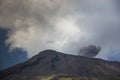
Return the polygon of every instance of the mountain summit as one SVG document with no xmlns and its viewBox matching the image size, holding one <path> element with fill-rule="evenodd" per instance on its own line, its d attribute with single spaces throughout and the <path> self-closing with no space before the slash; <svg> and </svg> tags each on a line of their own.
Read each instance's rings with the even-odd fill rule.
<svg viewBox="0 0 120 80">
<path fill-rule="evenodd" d="M 57 74 L 64 74 L 76 76 L 81 76 L 86 77 L 84 76 L 90 77 L 107 76 L 120 76 L 120 63 L 118 62 L 105 61 L 105 60 L 94 58 L 89 58 L 81 56 L 74 55 L 70 55 L 59 52 L 52 50 L 45 50 L 34 56 L 30 59 L 27 61 L 16 65 L 5 70 L 1 71 L 0 72 L 0 80 L 15 80 L 12 78 L 18 79 L 16 78 L 26 77 L 30 78 L 40 76 L 45 76 Z M 28 80 L 30 80 L 29 78 Z"/>
</svg>

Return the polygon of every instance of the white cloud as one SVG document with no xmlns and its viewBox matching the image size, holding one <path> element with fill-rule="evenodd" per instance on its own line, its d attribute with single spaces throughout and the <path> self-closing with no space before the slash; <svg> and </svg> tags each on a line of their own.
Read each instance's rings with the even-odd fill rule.
<svg viewBox="0 0 120 80">
<path fill-rule="evenodd" d="M 0 26 L 2 27 L 11 29 L 11 31 L 9 35 L 9 39 L 5 42 L 10 43 L 12 43 L 11 49 L 18 47 L 23 48 L 27 50 L 30 57 L 45 49 L 51 48 L 62 52 L 76 54 L 78 53 L 80 47 L 92 44 L 99 45 L 101 46 L 102 50 L 100 54 L 96 57 L 106 58 L 106 57 L 111 51 L 118 50 L 120 46 L 119 47 L 120 39 L 119 35 L 120 33 L 120 29 L 119 18 L 120 16 L 114 8 L 116 7 L 113 3 L 113 1 L 109 0 L 104 1 L 104 0 L 99 1 L 93 0 L 89 1 L 89 0 L 84 1 L 80 0 L 51 0 L 1 0 L 0 9 L 1 10 L 0 15 Z"/>
</svg>

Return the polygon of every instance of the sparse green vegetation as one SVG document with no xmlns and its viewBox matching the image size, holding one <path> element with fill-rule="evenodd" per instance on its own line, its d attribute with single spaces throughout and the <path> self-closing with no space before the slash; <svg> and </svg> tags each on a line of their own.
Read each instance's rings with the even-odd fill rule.
<svg viewBox="0 0 120 80">
<path fill-rule="evenodd" d="M 15 78 L 7 79 L 10 80 L 120 80 L 120 77 L 119 76 L 115 77 L 109 76 L 103 76 L 95 78 L 96 77 L 82 77 L 78 76 L 64 75 L 50 75 L 48 76 L 41 76 L 31 77 L 33 78 L 29 77 L 24 77 L 13 79 Z"/>
<path fill-rule="evenodd" d="M 38 76 L 30 78 L 31 77 L 24 77 L 13 79 L 8 79 L 11 80 L 100 80 L 96 78 L 84 77 L 77 76 L 65 75 L 51 75 L 49 76 Z"/>
</svg>

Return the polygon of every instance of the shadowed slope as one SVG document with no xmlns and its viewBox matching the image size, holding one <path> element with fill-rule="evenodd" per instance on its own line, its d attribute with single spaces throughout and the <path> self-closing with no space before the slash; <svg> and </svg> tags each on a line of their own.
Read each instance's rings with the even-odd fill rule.
<svg viewBox="0 0 120 80">
<path fill-rule="evenodd" d="M 88 58 L 80 56 L 70 55 L 58 52 L 51 50 L 46 50 L 39 53 L 39 54 L 33 57 L 29 60 L 25 62 L 12 67 L 7 69 L 0 72 L 0 79 L 4 80 L 5 79 L 13 77 L 15 78 L 19 78 L 25 76 L 29 77 L 42 76 L 50 75 L 55 74 L 66 74 L 70 75 L 85 76 L 97 77 L 103 75 L 112 76 L 116 76 L 120 75 L 120 63 L 118 62 L 113 62 L 102 60 L 103 59 Z"/>
</svg>

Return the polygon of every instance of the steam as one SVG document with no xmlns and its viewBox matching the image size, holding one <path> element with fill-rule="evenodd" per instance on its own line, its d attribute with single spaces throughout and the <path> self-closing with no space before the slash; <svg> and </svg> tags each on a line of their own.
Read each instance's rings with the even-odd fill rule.
<svg viewBox="0 0 120 80">
<path fill-rule="evenodd" d="M 103 58 L 106 59 L 106 56 L 110 54 L 108 53 L 112 51 L 120 50 L 120 38 L 119 36 L 120 32 L 120 28 L 119 17 L 120 17 L 118 9 L 119 5 L 115 5 L 119 3 L 118 2 L 111 0 L 102 0 L 98 1 L 94 0 L 89 1 L 89 0 L 84 1 L 80 0 L 50 0 L 0 0 L 0 26 L 3 28 L 7 28 L 11 30 L 8 35 L 9 39 L 5 42 L 8 44 L 12 44 L 11 47 L 10 51 L 11 50 L 17 47 L 22 48 L 28 52 L 29 57 L 30 57 L 38 53 L 43 50 L 48 49 L 48 48 L 67 53 L 78 54 L 80 47 L 85 46 L 87 46 L 91 44 L 96 45 L 100 45 L 102 49 L 100 53 L 97 57 Z M 91 55 L 94 56 L 96 55 Z"/>
<path fill-rule="evenodd" d="M 11 29 L 11 32 L 7 35 L 9 35 L 9 39 L 5 42 L 8 44 L 10 44 L 12 43 L 11 47 L 10 51 L 11 50 L 17 47 L 20 48 L 22 48 L 28 51 L 30 57 L 45 49 L 49 49 L 48 48 L 57 50 L 61 51 L 67 43 L 69 43 L 68 40 L 72 38 L 76 35 L 81 34 L 81 36 L 84 36 L 80 33 L 82 33 L 76 23 L 76 19 L 78 19 L 73 15 L 69 14 L 65 14 L 70 11 L 72 11 L 69 9 L 71 2 L 67 2 L 66 0 L 61 1 L 59 0 L 51 0 L 53 1 L 47 0 L 9 0 L 1 0 L 1 7 L 0 24 L 3 28 L 7 28 Z M 67 9 L 68 11 L 65 10 Z M 73 39 L 72 41 L 74 41 Z M 66 28 L 68 29 L 65 29 Z"/>
</svg>

